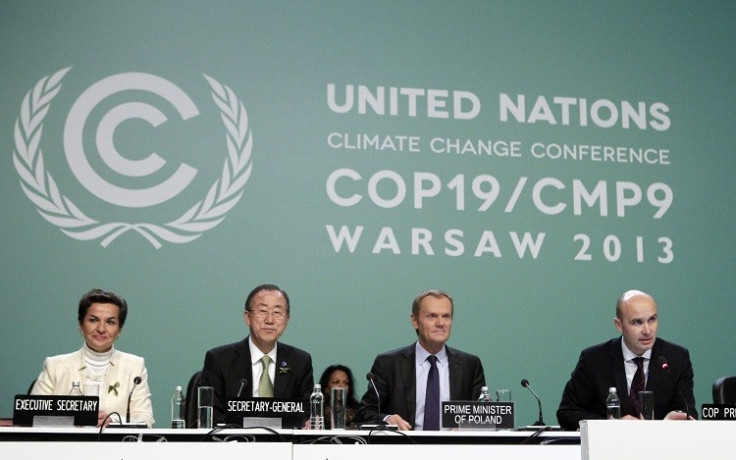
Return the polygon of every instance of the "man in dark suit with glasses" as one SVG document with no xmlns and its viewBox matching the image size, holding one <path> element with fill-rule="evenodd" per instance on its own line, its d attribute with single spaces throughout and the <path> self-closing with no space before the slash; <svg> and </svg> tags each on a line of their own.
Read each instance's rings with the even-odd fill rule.
<svg viewBox="0 0 736 460">
<path fill-rule="evenodd" d="M 243 397 L 276 397 L 308 401 L 313 389 L 313 371 L 311 355 L 305 351 L 277 341 L 285 330 L 290 318 L 290 303 L 287 293 L 274 284 L 263 284 L 253 289 L 245 301 L 244 320 L 250 331 L 249 336 L 238 342 L 225 345 L 209 350 L 206 354 L 199 386 L 212 386 L 214 390 L 214 423 L 224 423 L 226 418 L 225 409 L 228 400 Z"/>
</svg>

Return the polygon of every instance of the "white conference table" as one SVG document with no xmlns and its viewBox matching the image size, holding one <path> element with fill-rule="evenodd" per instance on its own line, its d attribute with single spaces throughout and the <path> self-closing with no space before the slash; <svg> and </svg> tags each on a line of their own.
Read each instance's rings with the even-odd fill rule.
<svg viewBox="0 0 736 460">
<path fill-rule="evenodd" d="M 581 422 L 581 452 L 583 460 L 667 459 L 700 460 L 731 460 L 736 458 L 736 422 L 708 420 L 692 421 L 667 421 L 657 420 L 653 421 L 621 420 L 590 420 Z"/>
<path fill-rule="evenodd" d="M 100 442 L 96 442 L 99 430 L 92 428 L 42 428 L 0 427 L 0 458 L 13 458 L 76 460 L 94 459 L 159 460 L 166 458 L 190 459 L 216 458 L 220 460 L 250 458 L 262 458 L 270 460 L 380 460 L 419 458 L 426 460 L 446 460 L 454 458 L 507 460 L 579 460 L 581 456 L 579 433 L 558 431 L 543 432 L 530 438 L 534 431 L 479 431 L 475 430 L 432 433 L 416 432 L 400 433 L 394 432 L 339 430 L 310 431 L 300 430 L 225 429 L 213 433 L 203 429 L 174 430 L 170 429 L 105 429 Z"/>
</svg>

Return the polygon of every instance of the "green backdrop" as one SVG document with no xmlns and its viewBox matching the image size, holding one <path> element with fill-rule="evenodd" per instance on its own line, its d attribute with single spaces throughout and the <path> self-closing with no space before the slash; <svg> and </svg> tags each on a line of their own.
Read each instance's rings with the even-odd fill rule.
<svg viewBox="0 0 736 460">
<path fill-rule="evenodd" d="M 1 416 L 11 416 L 13 394 L 24 392 L 46 357 L 79 348 L 75 307 L 82 293 L 95 286 L 119 292 L 130 302 L 130 314 L 117 348 L 146 357 L 157 427 L 169 426 L 169 395 L 201 366 L 206 349 L 243 338 L 242 304 L 251 287 L 264 282 L 280 284 L 292 298 L 292 319 L 282 340 L 312 352 L 317 379 L 325 366 L 340 362 L 353 368 L 362 395 L 365 376 L 376 353 L 409 344 L 416 338 L 409 322 L 411 298 L 428 287 L 448 290 L 457 306 L 451 345 L 480 355 L 490 388 L 512 388 L 519 426 L 536 421 L 536 402 L 518 383 L 526 377 L 543 400 L 546 421 L 553 423 L 561 392 L 582 348 L 613 337 L 614 301 L 623 290 L 636 287 L 652 293 L 660 305 L 660 335 L 691 349 L 698 405 L 711 401 L 711 384 L 718 376 L 734 374 L 734 211 L 735 7 L 733 2 L 379 2 L 7 1 L 0 3 L 0 138 L 3 152 L 0 182 L 0 322 Z"/>
</svg>

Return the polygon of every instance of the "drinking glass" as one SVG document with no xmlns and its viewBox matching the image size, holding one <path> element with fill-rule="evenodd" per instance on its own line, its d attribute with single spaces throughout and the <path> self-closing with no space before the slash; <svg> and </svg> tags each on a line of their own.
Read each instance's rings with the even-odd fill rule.
<svg viewBox="0 0 736 460">
<path fill-rule="evenodd" d="M 345 421 L 346 413 L 345 401 L 346 397 L 345 388 L 331 388 L 331 395 L 330 405 L 331 413 L 331 429 L 345 429 L 346 419 Z"/>
<path fill-rule="evenodd" d="M 495 392 L 497 402 L 510 402 L 512 401 L 511 396 L 511 390 L 507 389 L 497 389 Z"/>
<path fill-rule="evenodd" d="M 654 395 L 652 391 L 639 391 L 640 406 L 640 410 L 643 420 L 654 420 Z"/>
<path fill-rule="evenodd" d="M 198 388 L 198 427 L 210 429 L 213 427 L 213 415 L 214 393 L 214 388 L 210 386 L 202 386 Z"/>
</svg>

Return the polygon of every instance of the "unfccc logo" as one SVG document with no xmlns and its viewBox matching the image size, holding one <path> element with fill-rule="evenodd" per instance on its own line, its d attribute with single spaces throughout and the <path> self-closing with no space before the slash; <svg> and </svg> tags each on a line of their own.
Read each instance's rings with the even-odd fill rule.
<svg viewBox="0 0 736 460">
<path fill-rule="evenodd" d="M 140 222 L 102 222 L 88 216 L 60 191 L 50 173 L 46 171 L 40 144 L 44 119 L 53 100 L 61 89 L 61 81 L 71 67 L 42 78 L 25 96 L 14 128 L 15 148 L 13 154 L 14 166 L 19 175 L 23 191 L 36 207 L 41 216 L 70 237 L 80 240 L 101 240 L 101 246 L 106 247 L 119 236 L 130 230 L 136 231 L 158 249 L 163 242 L 184 243 L 192 241 L 224 220 L 226 214 L 242 197 L 244 185 L 250 177 L 252 141 L 246 109 L 230 88 L 205 75 L 225 127 L 227 153 L 221 177 L 211 186 L 205 198 L 192 206 L 177 219 L 163 224 Z M 83 144 L 83 131 L 91 112 L 105 99 L 119 92 L 133 90 L 150 92 L 169 102 L 184 121 L 200 113 L 189 96 L 173 83 L 156 75 L 130 72 L 113 75 L 96 82 L 83 92 L 70 109 L 64 128 L 64 150 L 66 159 L 74 176 L 89 192 L 108 203 L 127 208 L 151 207 L 169 201 L 188 187 L 199 171 L 183 163 L 164 181 L 148 188 L 135 189 L 125 188 L 112 184 L 96 172 L 86 157 Z M 125 121 L 133 119 L 143 120 L 155 128 L 168 119 L 161 111 L 149 104 L 141 102 L 127 102 L 116 105 L 102 116 L 95 132 L 96 147 L 103 163 L 115 173 L 129 177 L 144 177 L 159 171 L 166 162 L 154 152 L 141 159 L 127 159 L 116 150 L 113 139 L 116 128 Z"/>
</svg>

